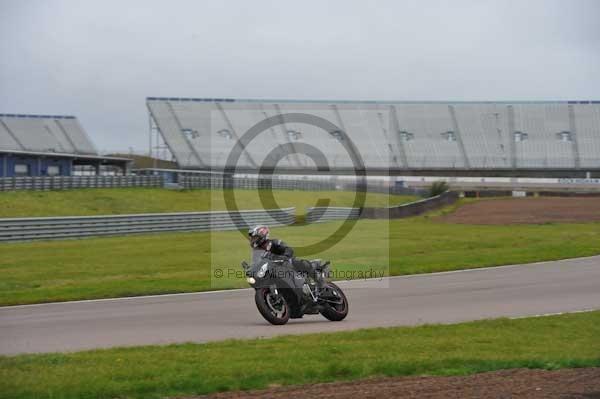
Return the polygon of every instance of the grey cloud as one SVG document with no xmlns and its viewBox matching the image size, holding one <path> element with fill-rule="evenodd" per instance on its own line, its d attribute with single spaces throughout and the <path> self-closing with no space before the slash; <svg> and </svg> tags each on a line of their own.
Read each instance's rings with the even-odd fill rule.
<svg viewBox="0 0 600 399">
<path fill-rule="evenodd" d="M 600 23 L 600 2 L 593 0 L 571 0 L 354 1 L 171 1 L 140 1 L 0 0 L 0 112 L 76 114 L 102 150 L 146 149 L 148 122 L 144 99 L 148 96 L 332 99 L 433 100 L 461 100 L 598 99 L 600 91 Z"/>
</svg>

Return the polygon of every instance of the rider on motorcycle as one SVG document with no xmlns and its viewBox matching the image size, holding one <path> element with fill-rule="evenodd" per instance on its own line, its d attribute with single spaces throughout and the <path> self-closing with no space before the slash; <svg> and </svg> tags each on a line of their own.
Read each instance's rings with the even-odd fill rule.
<svg viewBox="0 0 600 399">
<path fill-rule="evenodd" d="M 269 238 L 269 227 L 260 225 L 248 230 L 250 245 L 254 252 L 260 251 L 262 256 L 264 252 L 284 257 L 289 259 L 295 271 L 311 276 L 315 282 L 319 283 L 320 278 L 317 278 L 317 274 L 310 262 L 307 260 L 294 258 L 294 249 L 281 240 Z"/>
</svg>

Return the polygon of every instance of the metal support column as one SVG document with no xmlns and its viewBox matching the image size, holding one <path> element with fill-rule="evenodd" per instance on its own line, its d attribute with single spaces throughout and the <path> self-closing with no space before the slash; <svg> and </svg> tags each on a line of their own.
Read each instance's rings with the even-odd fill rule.
<svg viewBox="0 0 600 399">
<path fill-rule="evenodd" d="M 66 139 L 72 147 L 74 152 L 84 152 L 76 146 L 75 142 L 73 141 L 65 128 L 59 119 L 54 119 L 54 121 L 57 126 Z"/>
<path fill-rule="evenodd" d="M 153 126 L 153 122 L 152 115 L 149 111 L 148 113 L 149 131 L 149 157 L 152 158 L 153 154 L 152 142 Z"/>
<path fill-rule="evenodd" d="M 18 138 L 11 130 L 5 122 L 0 118 L 0 123 L 8 133 L 11 137 L 21 148 L 21 150 L 22 150 L 26 151 L 27 149 L 21 142 Z"/>
<path fill-rule="evenodd" d="M 515 133 L 515 121 L 514 108 L 511 104 L 507 106 L 508 124 L 508 133 L 509 137 L 508 137 L 510 156 L 510 164 L 512 169 L 517 169 L 516 144 L 514 135 Z"/>
<path fill-rule="evenodd" d="M 202 159 L 186 135 L 183 135 L 184 139 L 190 150 L 190 155 L 193 155 L 197 161 L 199 166 L 203 168 L 207 166 Z M 183 133 L 183 127 L 171 103 L 172 102 L 167 102 L 167 106 L 173 118 L 173 119 L 179 130 L 179 131 Z"/>
<path fill-rule="evenodd" d="M 466 169 L 471 169 L 471 164 L 467 155 L 467 150 L 465 149 L 465 145 L 462 140 L 462 135 L 458 126 L 458 120 L 456 117 L 456 112 L 453 105 L 448 105 L 448 110 L 452 119 L 452 127 L 454 130 L 454 136 L 456 139 L 456 143 L 458 144 L 458 148 L 463 159 L 464 164 Z"/>
<path fill-rule="evenodd" d="M 453 105 L 449 105 L 448 108 L 452 120 L 455 137 L 462 157 L 463 157 L 465 168 L 469 169 L 471 168 L 470 164 L 462 138 L 459 127 L 456 115 L 455 110 Z"/>
<path fill-rule="evenodd" d="M 397 145 L 399 149 L 402 166 L 407 170 L 409 166 L 406 151 L 404 147 L 404 143 L 400 136 L 400 125 L 396 107 L 392 105 L 390 108 L 390 119 L 391 129 L 390 129 L 393 133 L 396 139 Z"/>
<path fill-rule="evenodd" d="M 572 144 L 572 148 L 574 160 L 574 164 L 575 168 L 580 169 L 581 167 L 580 156 L 578 142 L 576 123 L 575 118 L 575 114 L 573 105 L 568 105 L 569 117 L 569 123 L 570 135 Z"/>
<path fill-rule="evenodd" d="M 281 122 L 280 127 L 284 136 L 284 137 L 291 146 L 294 152 L 293 156 L 295 160 L 298 167 L 301 168 L 304 166 L 301 162 L 300 158 L 292 140 L 291 139 L 288 133 L 288 130 L 285 124 L 285 121 L 282 115 L 283 115 L 281 110 L 278 104 L 275 104 L 274 106 Z"/>
<path fill-rule="evenodd" d="M 251 156 L 249 152 L 246 148 L 244 143 L 241 142 L 239 137 L 233 126 L 232 122 L 227 115 L 221 104 L 217 102 L 216 106 L 227 125 L 229 130 L 235 141 L 235 146 L 240 146 L 241 150 L 245 156 L 249 163 L 253 168 L 258 168 L 258 165 Z M 225 165 L 228 166 L 230 165 Z"/>
</svg>

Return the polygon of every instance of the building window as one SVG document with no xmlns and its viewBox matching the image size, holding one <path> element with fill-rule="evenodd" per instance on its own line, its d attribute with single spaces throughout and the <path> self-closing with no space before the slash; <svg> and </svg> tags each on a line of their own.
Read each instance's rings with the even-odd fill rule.
<svg viewBox="0 0 600 399">
<path fill-rule="evenodd" d="M 56 176 L 60 175 L 60 166 L 53 165 L 47 167 L 47 175 L 50 176 Z"/>
<path fill-rule="evenodd" d="M 29 170 L 29 165 L 27 164 L 15 164 L 14 168 L 14 172 L 15 176 L 28 176 L 30 175 Z"/>
<path fill-rule="evenodd" d="M 557 133 L 557 136 L 560 141 L 565 142 L 569 142 L 573 141 L 573 138 L 571 132 L 567 131 L 564 131 Z"/>
<path fill-rule="evenodd" d="M 344 139 L 344 132 L 337 130 L 329 133 L 332 137 L 339 141 L 345 140 Z"/>
<path fill-rule="evenodd" d="M 200 136 L 198 132 L 198 131 L 188 128 L 183 128 L 182 131 L 182 133 L 190 139 L 195 139 L 199 137 Z"/>
<path fill-rule="evenodd" d="M 225 129 L 220 129 L 222 130 L 217 131 L 217 135 L 221 137 L 226 139 L 231 140 L 233 139 L 233 135 L 232 134 L 229 130 Z"/>
<path fill-rule="evenodd" d="M 410 141 L 414 139 L 414 134 L 406 131 L 399 131 L 398 133 L 401 140 L 406 141 Z"/>
<path fill-rule="evenodd" d="M 294 141 L 297 141 L 301 139 L 302 137 L 302 133 L 298 131 L 292 130 L 288 130 L 287 133 L 290 139 Z"/>
<path fill-rule="evenodd" d="M 441 133 L 442 137 L 447 141 L 451 142 L 455 142 L 456 141 L 456 137 L 455 132 L 451 131 L 446 131 L 448 132 Z"/>
<path fill-rule="evenodd" d="M 515 131 L 514 134 L 514 141 L 517 142 L 522 142 L 528 139 L 528 134 L 520 131 Z"/>
</svg>

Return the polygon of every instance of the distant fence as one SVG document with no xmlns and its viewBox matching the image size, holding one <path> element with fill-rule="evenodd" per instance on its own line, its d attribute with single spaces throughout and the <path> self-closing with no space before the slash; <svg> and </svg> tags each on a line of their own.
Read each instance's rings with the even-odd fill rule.
<svg viewBox="0 0 600 399">
<path fill-rule="evenodd" d="M 258 210 L 242 211 L 231 213 L 226 211 L 177 213 L 143 214 L 105 216 L 63 217 L 25 218 L 14 218 L 0 219 L 0 241 L 13 241 L 87 237 L 94 236 L 173 231 L 209 231 L 232 230 L 253 225 L 263 224 L 272 225 L 287 225 L 295 223 L 295 208 L 285 208 L 273 210 Z"/>
<path fill-rule="evenodd" d="M 357 187 L 356 183 L 351 181 L 335 180 L 301 179 L 294 179 L 290 178 L 282 179 L 275 177 L 271 178 L 249 177 L 232 177 L 228 178 L 221 176 L 199 175 L 187 174 L 184 172 L 177 175 L 177 183 L 184 189 L 205 188 L 219 189 L 225 187 L 239 189 L 261 189 L 292 190 L 315 191 L 333 191 L 337 190 L 344 191 L 356 191 Z M 370 192 L 413 195 L 417 194 L 421 194 L 424 190 L 397 186 L 391 186 L 383 181 L 379 182 L 370 181 L 365 185 L 364 190 Z"/>
<path fill-rule="evenodd" d="M 458 193 L 448 191 L 440 195 L 397 206 L 385 208 L 356 208 L 334 207 L 316 207 L 308 208 L 306 218 L 306 222 L 313 223 L 344 219 L 356 219 L 360 218 L 375 219 L 390 219 L 414 216 L 454 203 L 458 198 Z"/>
<path fill-rule="evenodd" d="M 12 177 L 0 178 L 0 191 L 23 190 L 59 190 L 85 188 L 106 188 L 129 187 L 163 187 L 163 178 L 160 176 L 144 176 L 126 175 L 124 176 L 59 176 L 51 177 L 47 176 L 33 177 Z"/>
<path fill-rule="evenodd" d="M 262 189 L 316 191 L 333 191 L 337 190 L 350 191 L 356 191 L 356 183 L 347 181 L 332 180 L 280 178 L 238 177 L 232 177 L 228 178 L 221 175 L 206 175 L 181 172 L 166 172 L 152 175 L 152 170 L 141 170 L 139 175 L 111 176 L 66 176 L 12 177 L 0 178 L 0 191 L 25 190 L 58 190 L 88 188 L 154 187 L 162 187 L 169 186 L 173 188 L 178 187 L 184 189 L 222 189 L 222 187 L 240 189 Z M 420 194 L 422 190 L 410 188 L 390 186 L 383 182 L 375 182 L 371 181 L 365 187 L 365 191 L 394 194 L 407 194 L 411 195 Z"/>
<path fill-rule="evenodd" d="M 291 179 L 287 179 L 245 178 L 241 177 L 227 178 L 220 176 L 197 176 L 181 174 L 178 178 L 178 182 L 180 186 L 186 189 L 203 188 L 216 188 L 220 189 L 224 187 L 239 189 L 268 189 L 266 188 L 289 190 L 322 191 L 325 190 L 336 190 L 336 184 L 330 181 Z"/>
</svg>

